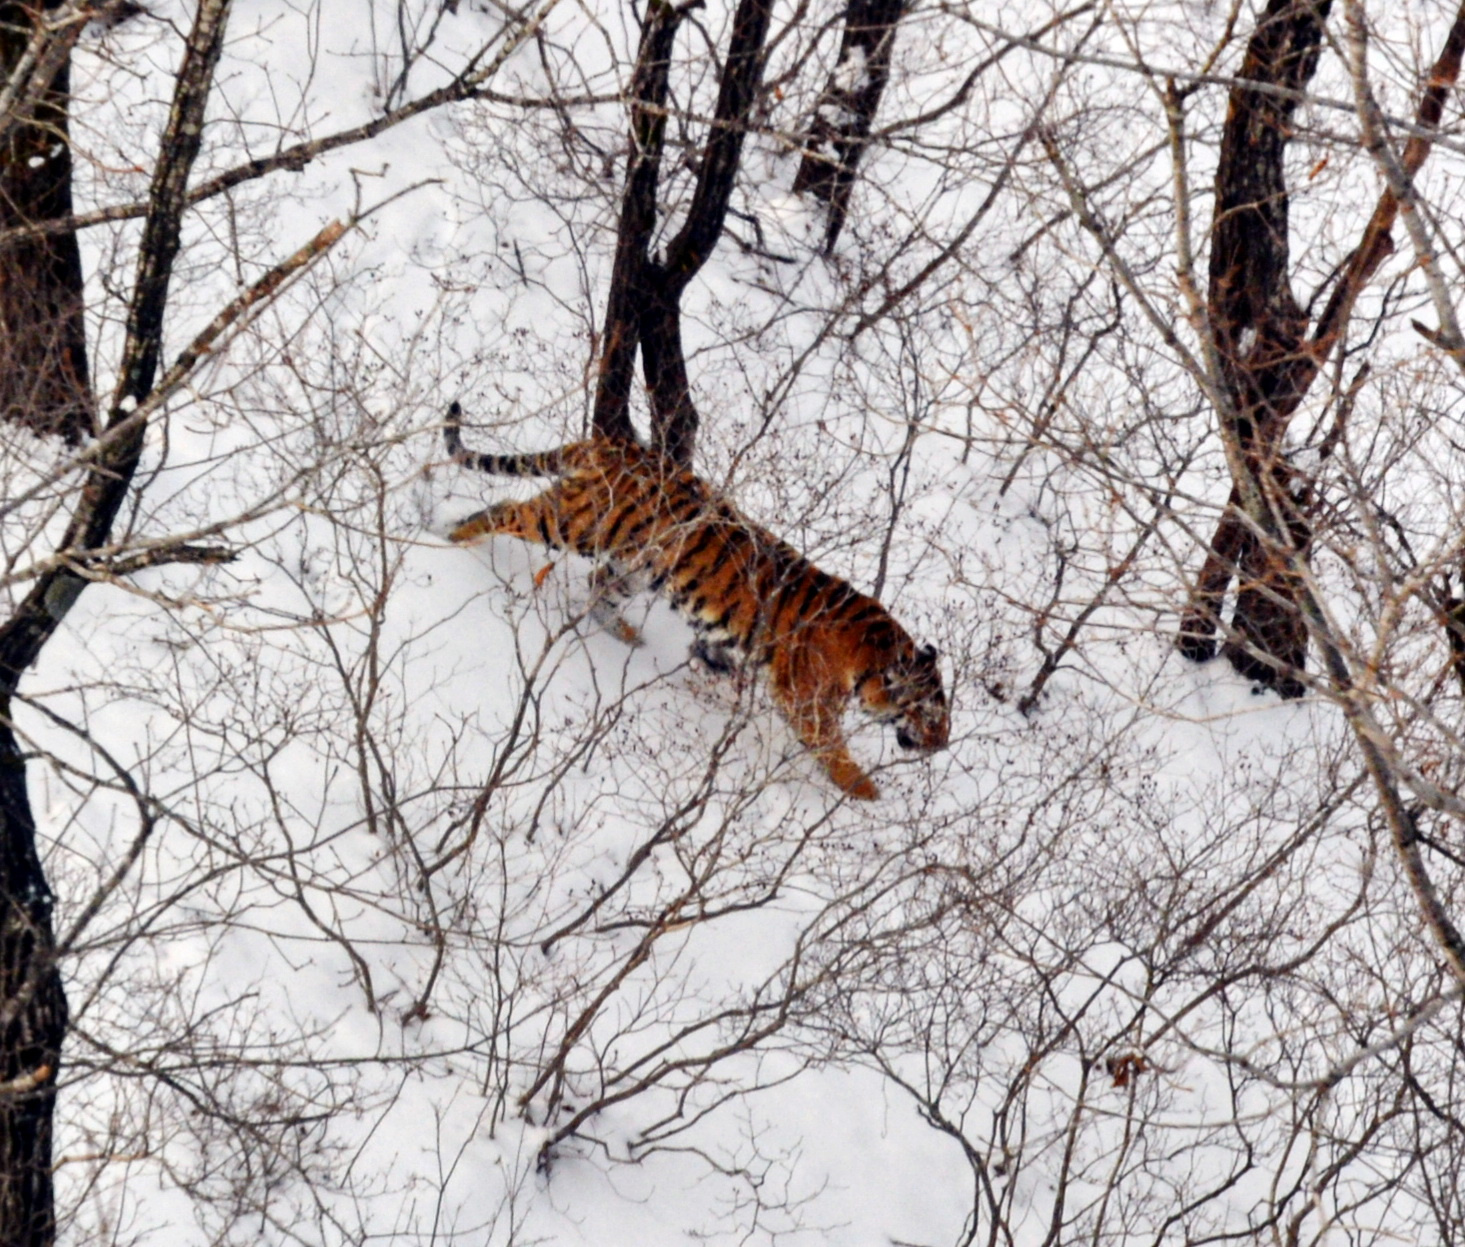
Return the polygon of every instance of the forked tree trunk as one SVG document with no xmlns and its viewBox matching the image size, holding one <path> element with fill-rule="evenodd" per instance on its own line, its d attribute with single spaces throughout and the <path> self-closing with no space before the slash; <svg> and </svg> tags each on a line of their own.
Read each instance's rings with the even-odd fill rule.
<svg viewBox="0 0 1465 1247">
<path fill-rule="evenodd" d="M 684 291 L 709 258 L 723 230 L 753 103 L 761 87 L 765 44 L 771 13 L 771 0 L 740 0 L 735 13 L 713 121 L 700 157 L 696 184 L 682 226 L 665 247 L 663 259 L 652 258 L 651 244 L 658 217 L 658 187 L 668 100 L 670 62 L 677 29 L 692 6 L 653 0 L 648 6 L 632 86 L 631 149 L 602 340 L 602 355 L 593 419 L 597 435 L 634 438 L 629 408 L 638 345 L 651 407 L 651 443 L 681 463 L 691 461 L 699 418 L 690 390 L 680 331 L 681 301 Z"/>
<path fill-rule="evenodd" d="M 1330 0 L 1270 0 L 1249 42 L 1237 85 L 1232 88 L 1217 170 L 1209 268 L 1208 311 L 1231 415 L 1221 431 L 1256 491 L 1270 503 L 1267 513 L 1250 518 L 1274 539 L 1263 542 L 1244 526 L 1238 511 L 1247 492 L 1238 480 L 1181 626 L 1179 645 L 1189 658 L 1208 658 L 1215 652 L 1214 633 L 1224 595 L 1233 577 L 1239 580 L 1230 637 L 1223 650 L 1238 671 L 1289 696 L 1299 695 L 1307 644 L 1306 629 L 1287 565 L 1290 554 L 1305 552 L 1310 534 L 1282 447 L 1286 428 L 1314 374 L 1307 348 L 1307 318 L 1292 293 L 1289 262 L 1289 203 L 1284 164 L 1298 97 L 1315 73 Z M 1287 89 L 1284 96 L 1249 86 L 1248 82 Z"/>
<path fill-rule="evenodd" d="M 1315 497 L 1295 477 L 1283 450 L 1287 427 L 1325 364 L 1343 340 L 1356 299 L 1394 247 L 1390 232 L 1400 205 L 1392 192 L 1384 192 L 1312 330 L 1290 287 L 1288 197 L 1284 164 L 1296 103 L 1315 71 L 1331 0 L 1270 0 L 1251 40 L 1229 102 L 1218 167 L 1209 272 L 1208 311 L 1232 421 L 1221 431 L 1247 479 L 1236 481 L 1180 625 L 1177 645 L 1188 658 L 1212 658 L 1223 602 L 1233 580 L 1238 582 L 1231 631 L 1223 651 L 1238 671 L 1289 696 L 1299 695 L 1308 637 L 1291 560 L 1307 557 Z M 1461 5 L 1423 91 L 1400 165 L 1409 178 L 1421 169 L 1465 55 L 1465 3 Z M 1267 499 L 1266 513 L 1242 519 L 1243 498 L 1247 493 Z M 1280 95 L 1247 84 L 1284 88 Z M 1271 535 L 1265 543 L 1254 535 L 1258 527 Z"/>
</svg>

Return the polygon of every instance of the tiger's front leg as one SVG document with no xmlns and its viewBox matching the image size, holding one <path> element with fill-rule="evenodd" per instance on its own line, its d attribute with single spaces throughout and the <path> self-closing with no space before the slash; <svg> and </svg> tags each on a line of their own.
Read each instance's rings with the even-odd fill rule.
<svg viewBox="0 0 1465 1247">
<path fill-rule="evenodd" d="M 813 746 L 816 756 L 832 781 L 852 797 L 862 800 L 874 800 L 880 797 L 879 788 L 849 752 L 840 732 L 839 739 L 825 744 Z"/>
<path fill-rule="evenodd" d="M 775 662 L 771 681 L 773 697 L 798 736 L 812 751 L 833 782 L 852 797 L 862 800 L 873 800 L 879 797 L 879 788 L 849 752 L 841 726 L 843 700 L 818 693 L 801 693 L 785 664 Z"/>
<path fill-rule="evenodd" d="M 495 504 L 468 517 L 455 526 L 449 533 L 450 540 L 460 544 L 473 542 L 496 535 L 513 536 L 532 543 L 556 547 L 563 546 L 556 517 L 556 501 L 551 490 L 527 501 L 506 501 Z"/>
</svg>

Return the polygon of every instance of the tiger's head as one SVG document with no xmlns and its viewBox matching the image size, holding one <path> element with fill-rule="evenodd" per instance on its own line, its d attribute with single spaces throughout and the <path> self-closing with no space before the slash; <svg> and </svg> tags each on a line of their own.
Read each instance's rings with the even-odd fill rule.
<svg viewBox="0 0 1465 1247">
<path fill-rule="evenodd" d="M 887 666 L 866 678 L 858 691 L 862 702 L 871 715 L 883 722 L 895 722 L 897 743 L 903 748 L 928 752 L 943 748 L 948 744 L 950 728 L 948 704 L 941 680 L 935 646 L 916 647 L 908 642 Z"/>
</svg>

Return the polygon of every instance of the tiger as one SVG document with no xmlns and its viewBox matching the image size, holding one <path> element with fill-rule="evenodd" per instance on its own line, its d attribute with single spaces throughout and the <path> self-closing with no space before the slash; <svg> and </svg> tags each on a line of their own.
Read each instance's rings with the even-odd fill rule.
<svg viewBox="0 0 1465 1247">
<path fill-rule="evenodd" d="M 454 401 L 443 424 L 447 451 L 458 465 L 496 475 L 559 478 L 552 486 L 527 501 L 500 501 L 460 521 L 448 536 L 461 545 L 500 534 L 578 554 L 596 562 L 598 592 L 615 601 L 648 580 L 691 623 L 694 633 L 693 655 L 713 671 L 728 673 L 741 666 L 765 670 L 773 701 L 834 784 L 854 799 L 876 800 L 880 789 L 849 752 L 840 721 L 851 696 L 876 721 L 894 723 L 898 745 L 926 753 L 948 746 L 949 711 L 934 645 L 919 646 L 879 602 L 819 568 L 769 531 L 749 521 L 695 473 L 633 440 L 598 437 L 535 453 L 500 455 L 473 452 L 461 441 L 461 406 Z M 618 634 L 634 644 L 640 636 L 616 617 Z"/>
</svg>

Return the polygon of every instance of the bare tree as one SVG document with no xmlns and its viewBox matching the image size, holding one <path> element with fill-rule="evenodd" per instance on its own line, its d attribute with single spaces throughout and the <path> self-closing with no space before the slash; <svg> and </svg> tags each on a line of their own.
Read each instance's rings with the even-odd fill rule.
<svg viewBox="0 0 1465 1247">
<path fill-rule="evenodd" d="M 829 205 L 825 236 L 825 253 L 832 253 L 847 216 L 858 164 L 866 147 L 888 78 L 897 25 L 906 8 L 905 0 L 855 0 L 848 7 L 835 66 L 821 94 L 807 128 L 806 149 L 795 177 L 794 190 L 813 194 Z"/>
<path fill-rule="evenodd" d="M 165 813 L 162 805 L 102 741 L 27 697 L 20 687 L 91 584 L 115 584 L 154 567 L 226 563 L 235 555 L 226 545 L 198 542 L 228 527 L 214 522 L 195 532 L 159 533 L 136 521 L 144 484 L 137 479 L 149 436 L 231 333 L 263 313 L 284 287 L 326 254 L 351 226 L 335 221 L 256 275 L 201 324 L 170 365 L 163 362 L 165 335 L 190 205 L 284 165 L 297 168 L 331 147 L 359 140 L 430 106 L 468 94 L 503 62 L 478 55 L 447 89 L 382 115 L 373 126 L 312 140 L 277 161 L 255 160 L 202 187 L 194 176 L 228 24 L 230 0 L 206 0 L 193 15 L 172 85 L 167 118 L 153 147 L 145 194 L 135 205 L 108 205 L 88 220 L 140 217 L 141 229 L 120 260 L 130 270 L 108 396 L 99 402 L 90 395 L 83 323 L 83 277 L 72 203 L 68 64 L 79 34 L 92 19 L 127 16 L 120 5 L 7 6 L 0 16 L 0 45 L 6 70 L 3 118 L 5 137 L 0 303 L 5 326 L 5 416 L 15 423 L 86 445 L 58 464 L 40 466 L 4 506 L 25 525 L 21 542 L 8 550 L 6 582 L 13 597 L 0 633 L 0 751 L 4 758 L 0 824 L 4 847 L 0 931 L 0 1075 L 0 1240 L 40 1245 L 54 1240 L 52 1121 L 69 1017 L 61 966 L 79 952 L 87 928 L 126 879 Z M 130 847 L 87 895 L 66 898 L 67 928 L 59 937 L 32 804 L 34 743 L 18 724 L 22 705 L 90 745 L 104 769 L 92 783 L 130 796 L 137 825 Z M 120 293 L 122 267 L 105 280 Z M 93 407 L 103 412 L 100 428 L 93 429 Z"/>
<path fill-rule="evenodd" d="M 1330 5 L 1273 3 L 1260 18 L 1239 74 L 1247 85 L 1233 87 L 1216 178 L 1216 205 L 1210 249 L 1207 323 L 1224 400 L 1222 437 L 1241 474 L 1228 505 L 1236 510 L 1222 518 L 1181 628 L 1180 647 L 1188 657 L 1203 659 L 1215 652 L 1211 638 L 1219 607 L 1234 574 L 1240 581 L 1227 656 L 1238 671 L 1295 697 L 1304 687 L 1291 672 L 1302 670 L 1307 644 L 1302 591 L 1286 565 L 1293 557 L 1306 559 L 1310 536 L 1309 511 L 1324 505 L 1290 468 L 1282 445 L 1289 423 L 1346 334 L 1349 318 L 1363 288 L 1393 248 L 1390 231 L 1400 202 L 1393 188 L 1386 191 L 1353 251 L 1334 273 L 1327 300 L 1313 328 L 1290 288 L 1288 195 L 1284 165 L 1292 112 L 1315 69 Z M 1417 174 L 1430 150 L 1429 132 L 1438 126 L 1446 96 L 1458 77 L 1465 29 L 1464 14 L 1457 16 L 1423 94 L 1405 163 L 1408 177 Z M 1321 451 L 1326 455 L 1343 431 L 1336 423 Z M 1249 505 L 1253 532 L 1237 515 Z M 1263 93 L 1253 82 L 1280 90 Z M 1275 541 L 1283 554 L 1267 551 Z"/>
<path fill-rule="evenodd" d="M 682 344 L 680 303 L 683 293 L 710 256 L 721 235 L 740 161 L 749 116 L 760 89 L 771 7 L 765 0 L 746 0 L 735 11 L 707 139 L 697 161 L 695 186 L 682 223 L 657 260 L 650 255 L 658 214 L 657 192 L 668 118 L 672 49 L 688 8 L 657 0 L 648 6 L 631 86 L 631 141 L 613 272 L 606 307 L 593 427 L 603 436 L 633 437 L 629 407 L 636 348 L 640 346 L 651 404 L 652 444 L 682 463 L 691 460 L 698 424 Z"/>
<path fill-rule="evenodd" d="M 1 889 L 7 907 L 2 968 L 8 1018 L 3 1029 L 6 1078 L 15 1088 L 0 1119 L 7 1181 L 0 1204 L 0 1235 L 17 1243 L 49 1243 L 55 1234 L 51 1179 L 51 1116 L 66 1014 L 51 919 L 51 896 L 37 856 L 24 767 L 12 724 L 12 705 L 23 672 L 32 665 L 87 582 L 82 572 L 107 545 L 139 462 L 145 425 L 137 412 L 154 395 L 164 312 L 177 251 L 185 188 L 200 146 L 204 109 L 223 41 L 229 2 L 202 4 L 189 38 L 150 194 L 118 383 L 99 450 L 88 467 L 59 549 L 65 554 L 41 573 L 0 630 L 0 747 L 8 759 L 4 811 L 7 870 Z M 53 311 L 15 318 L 21 337 L 32 336 L 45 345 L 31 377 L 66 376 L 74 396 L 84 380 L 84 354 L 78 366 L 80 268 L 73 235 L 60 236 L 70 240 L 69 280 L 41 279 Z M 72 328 L 68 368 L 59 369 L 48 323 L 57 318 Z M 32 220 L 40 209 L 66 209 L 70 188 L 63 182 L 27 205 Z M 32 423 L 42 428 L 77 426 L 50 414 L 55 404 L 44 399 Z"/>
</svg>

